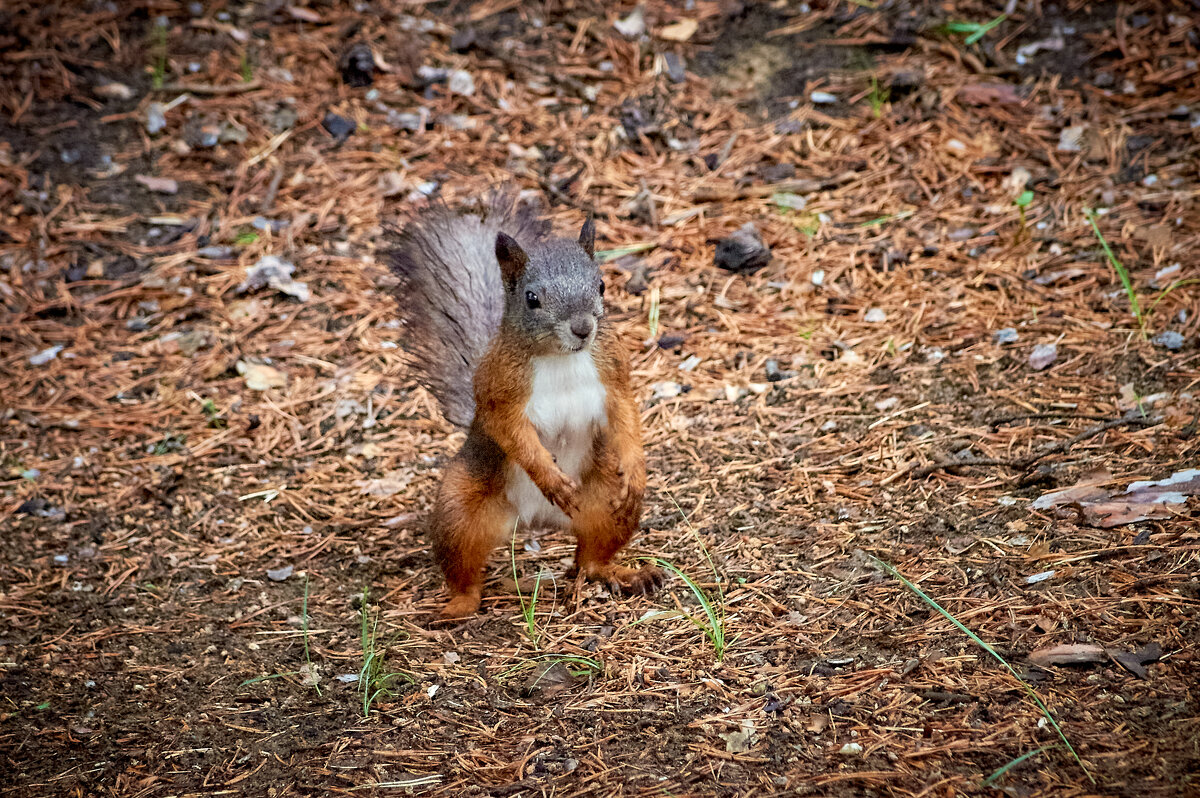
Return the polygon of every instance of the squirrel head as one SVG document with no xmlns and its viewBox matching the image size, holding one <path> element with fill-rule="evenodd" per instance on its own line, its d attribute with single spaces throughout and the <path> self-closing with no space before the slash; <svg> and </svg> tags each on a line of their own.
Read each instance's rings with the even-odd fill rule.
<svg viewBox="0 0 1200 798">
<path fill-rule="evenodd" d="M 597 329 L 603 314 L 604 285 L 598 265 L 594 261 L 595 223 L 589 217 L 577 242 L 554 238 L 536 243 L 527 251 L 503 231 L 498 234 L 495 249 L 506 293 L 504 323 L 530 342 L 535 356 L 572 353 L 590 349 L 595 340 Z"/>
</svg>

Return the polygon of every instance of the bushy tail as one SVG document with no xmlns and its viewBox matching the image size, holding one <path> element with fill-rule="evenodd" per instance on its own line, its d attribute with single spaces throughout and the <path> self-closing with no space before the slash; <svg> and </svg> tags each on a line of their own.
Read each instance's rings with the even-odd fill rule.
<svg viewBox="0 0 1200 798">
<path fill-rule="evenodd" d="M 500 324 L 504 306 L 503 286 L 495 251 L 497 233 L 503 231 L 527 248 L 547 234 L 548 224 L 537 219 L 535 211 L 511 194 L 497 194 L 475 208 L 457 211 L 442 207 L 419 212 L 398 236 L 386 259 L 400 282 L 395 290 L 403 332 L 401 345 L 415 378 L 437 398 L 445 419 L 460 426 L 470 425 L 475 408 L 472 380 L 476 370 Z"/>
</svg>

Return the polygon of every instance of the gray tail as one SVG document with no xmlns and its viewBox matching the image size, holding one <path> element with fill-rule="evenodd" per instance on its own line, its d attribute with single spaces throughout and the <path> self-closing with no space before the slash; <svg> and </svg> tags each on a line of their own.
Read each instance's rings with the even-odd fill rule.
<svg viewBox="0 0 1200 798">
<path fill-rule="evenodd" d="M 538 219 L 534 209 L 519 202 L 513 193 L 500 193 L 482 202 L 478 207 L 457 211 L 444 207 L 432 207 L 418 212 L 396 238 L 386 257 L 392 272 L 400 279 L 395 291 L 403 331 L 401 346 L 407 362 L 418 382 L 435 396 L 447 421 L 460 426 L 469 426 L 474 416 L 473 376 L 500 324 L 505 302 L 503 286 L 495 251 L 496 235 L 503 230 L 526 248 L 545 236 L 550 225 Z"/>
</svg>

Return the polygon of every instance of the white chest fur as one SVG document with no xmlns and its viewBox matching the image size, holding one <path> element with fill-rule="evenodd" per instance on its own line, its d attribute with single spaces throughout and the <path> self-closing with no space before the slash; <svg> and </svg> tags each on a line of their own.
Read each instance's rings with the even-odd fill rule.
<svg viewBox="0 0 1200 798">
<path fill-rule="evenodd" d="M 574 480 L 578 481 L 590 463 L 596 432 L 607 425 L 606 392 L 590 353 L 585 351 L 576 354 L 541 357 L 533 361 L 532 391 L 524 412 L 539 434 L 540 441 L 555 458 L 559 467 Z M 513 464 L 508 475 L 506 496 L 525 523 L 550 523 L 566 525 L 568 518 L 547 501 L 521 468 Z"/>
</svg>

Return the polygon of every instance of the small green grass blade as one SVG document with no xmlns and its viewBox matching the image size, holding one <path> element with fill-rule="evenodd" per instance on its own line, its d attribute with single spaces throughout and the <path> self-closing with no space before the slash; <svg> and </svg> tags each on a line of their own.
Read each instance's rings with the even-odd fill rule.
<svg viewBox="0 0 1200 798">
<path fill-rule="evenodd" d="M 1118 276 L 1129 300 L 1132 312 L 1144 337 L 1145 333 L 1145 326 L 1144 317 L 1129 272 L 1113 252 L 1098 226 L 1095 212 L 1090 208 L 1084 208 L 1083 211 L 1101 245 L 1104 252 L 1111 266 Z"/>
<path fill-rule="evenodd" d="M 954 625 L 998 662 L 1009 672 L 1035 704 L 1054 729 L 1066 747 L 1092 784 L 1096 783 L 1094 778 L 1083 762 L 1048 708 L 1032 688 L 1003 657 L 971 630 L 909 580 L 894 567 L 878 558 L 871 558 L 883 569 Z"/>
<path fill-rule="evenodd" d="M 991 786 L 1004 776 L 1008 771 L 1026 761 L 1047 751 L 1057 749 L 1062 746 L 1056 744 L 1043 746 L 1022 755 L 1012 760 L 994 772 L 981 782 L 981 786 L 987 787 Z"/>
</svg>

